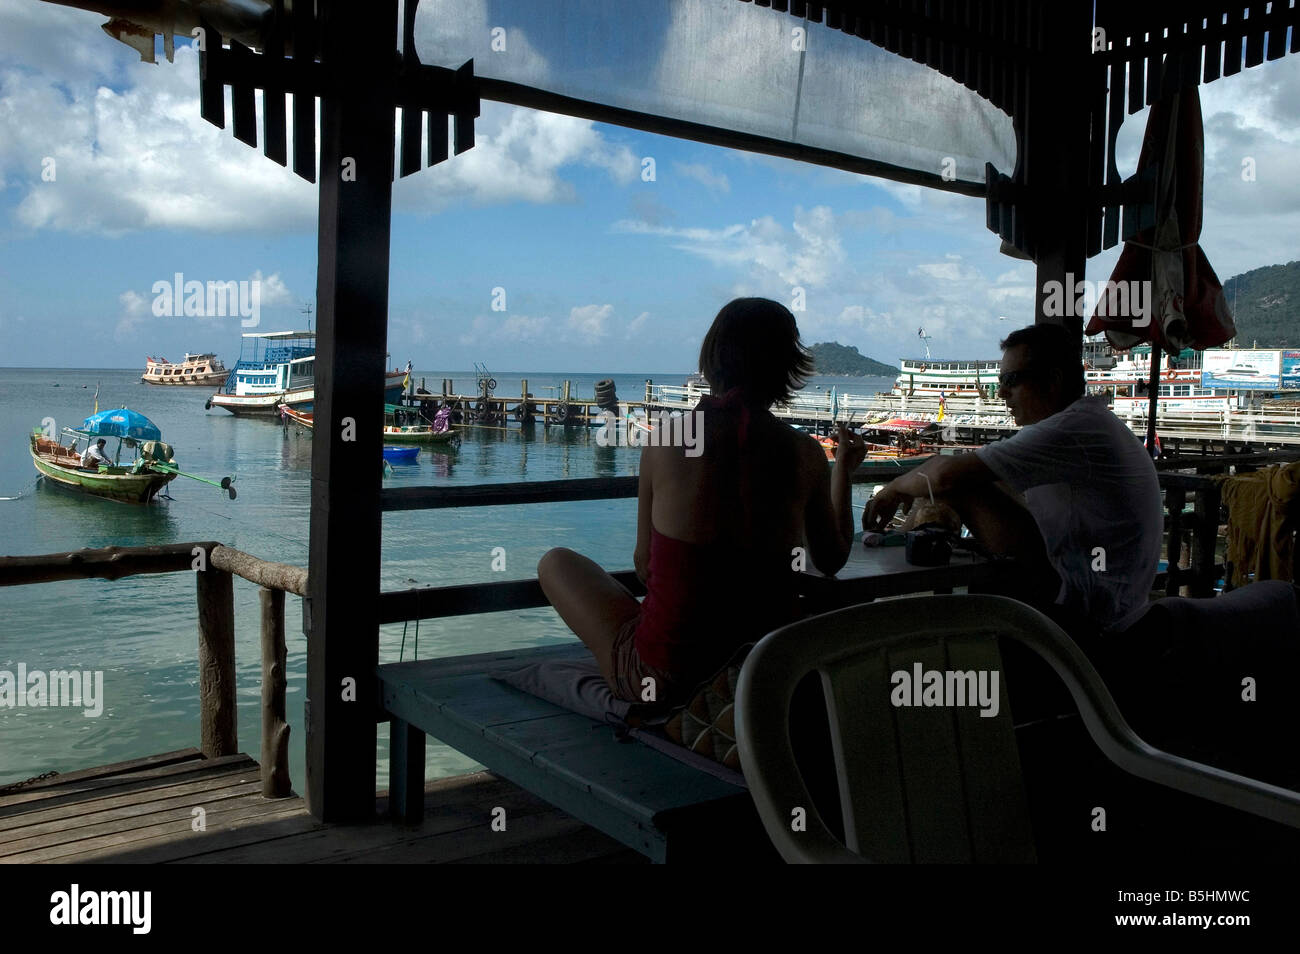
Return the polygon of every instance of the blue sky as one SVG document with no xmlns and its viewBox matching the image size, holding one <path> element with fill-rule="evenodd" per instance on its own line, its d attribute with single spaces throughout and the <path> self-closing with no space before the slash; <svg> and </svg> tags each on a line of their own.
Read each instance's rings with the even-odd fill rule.
<svg viewBox="0 0 1300 954">
<path fill-rule="evenodd" d="M 1032 266 L 999 254 L 997 237 L 985 229 L 983 201 L 564 117 L 484 103 L 475 150 L 396 184 L 388 343 L 394 362 L 431 370 L 467 368 L 477 361 L 508 371 L 666 372 L 693 369 L 700 340 L 717 308 L 736 295 L 757 294 L 788 301 L 794 285 L 805 288 L 807 309 L 796 314 L 806 342 L 837 340 L 888 363 L 917 352 L 916 327 L 926 326 L 936 356 L 995 357 L 1000 336 L 1032 319 Z M 301 327 L 300 308 L 314 300 L 316 189 L 198 118 L 196 56 L 182 47 L 173 63 L 149 64 L 99 30 L 101 16 L 27 0 L 0 0 L 0 366 L 137 367 L 148 353 L 175 359 L 189 349 L 236 357 L 241 332 Z M 1203 87 L 1207 144 L 1205 249 L 1220 276 L 1297 257 L 1300 186 L 1291 174 L 1300 116 L 1300 56 Z M 198 282 L 260 280 L 263 300 L 259 328 L 244 329 L 236 318 L 158 317 L 152 313 L 153 284 L 178 272 Z M 1134 161 L 1146 113 L 1127 120 L 1121 143 Z M 1089 261 L 1089 278 L 1105 279 L 1117 257 L 1114 250 Z M 1257 162 L 1258 181 L 1243 183 L 1238 169 L 1246 154 Z M 644 157 L 655 159 L 655 182 L 640 177 Z M 505 289 L 506 311 L 492 310 L 493 288 Z M 42 160 L 55 159 L 56 181 L 42 180 Z"/>
</svg>

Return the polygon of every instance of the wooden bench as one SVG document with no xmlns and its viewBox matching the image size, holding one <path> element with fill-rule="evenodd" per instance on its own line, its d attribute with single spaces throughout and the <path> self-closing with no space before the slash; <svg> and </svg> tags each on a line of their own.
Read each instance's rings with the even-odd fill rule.
<svg viewBox="0 0 1300 954">
<path fill-rule="evenodd" d="M 390 806 L 395 819 L 418 822 L 423 810 L 425 734 L 435 737 L 509 780 L 657 862 L 750 859 L 779 860 L 766 835 L 748 792 L 633 740 L 616 738 L 615 729 L 509 686 L 488 674 L 547 659 L 572 658 L 587 652 L 576 640 L 573 644 L 378 666 L 383 709 L 390 717 Z"/>
</svg>

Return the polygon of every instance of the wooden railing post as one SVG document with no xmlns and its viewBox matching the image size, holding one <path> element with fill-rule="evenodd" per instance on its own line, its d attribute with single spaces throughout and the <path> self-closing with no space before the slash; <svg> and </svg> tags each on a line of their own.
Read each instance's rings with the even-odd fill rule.
<svg viewBox="0 0 1300 954">
<path fill-rule="evenodd" d="M 261 622 L 262 695 L 262 733 L 260 761 L 263 797 L 281 798 L 292 795 L 288 764 L 288 747 L 290 728 L 286 720 L 287 654 L 284 625 L 284 591 L 264 587 L 260 590 Z"/>
<path fill-rule="evenodd" d="M 1171 486 L 1165 489 L 1165 499 L 1168 516 L 1168 529 L 1166 555 L 1167 561 L 1166 596 L 1178 596 L 1183 576 L 1181 565 L 1182 547 L 1183 509 L 1186 503 L 1186 490 L 1179 486 Z"/>
<path fill-rule="evenodd" d="M 234 653 L 234 611 L 232 575 L 209 564 L 207 568 L 196 571 L 199 639 L 200 748 L 206 758 L 236 754 L 238 749 Z"/>
<path fill-rule="evenodd" d="M 1216 552 L 1220 512 L 1220 492 L 1218 486 L 1208 481 L 1205 486 L 1197 491 L 1195 499 L 1197 526 L 1192 542 L 1191 562 L 1194 574 L 1191 596 L 1208 597 L 1213 595 L 1217 576 L 1216 569 L 1217 565 Z"/>
</svg>

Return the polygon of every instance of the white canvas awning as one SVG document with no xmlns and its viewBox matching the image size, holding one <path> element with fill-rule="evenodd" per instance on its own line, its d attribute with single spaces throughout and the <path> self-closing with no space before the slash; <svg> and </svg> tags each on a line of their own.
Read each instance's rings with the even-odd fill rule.
<svg viewBox="0 0 1300 954">
<path fill-rule="evenodd" d="M 574 101 L 831 152 L 932 178 L 935 185 L 983 184 L 986 161 L 1007 174 L 1015 167 L 1016 141 L 1010 117 L 977 93 L 933 69 L 828 26 L 737 0 L 638 0 L 634 3 L 582 0 L 423 0 L 417 9 L 415 48 L 422 63 L 454 69 L 472 57 L 474 76 L 529 88 Z M 489 83 L 483 95 L 495 99 L 502 93 Z"/>
</svg>

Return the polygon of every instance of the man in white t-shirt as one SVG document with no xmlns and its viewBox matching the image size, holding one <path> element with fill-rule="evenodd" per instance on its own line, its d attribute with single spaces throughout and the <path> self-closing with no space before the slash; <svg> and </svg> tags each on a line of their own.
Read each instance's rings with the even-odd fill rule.
<svg viewBox="0 0 1300 954">
<path fill-rule="evenodd" d="M 106 441 L 102 438 L 94 444 L 89 444 L 82 455 L 82 467 L 89 469 L 97 469 L 102 464 L 111 466 L 111 460 L 104 452 Z"/>
<path fill-rule="evenodd" d="M 1004 341 L 999 392 L 1022 429 L 1013 436 L 964 455 L 933 458 L 885 487 L 869 503 L 863 519 L 864 529 L 883 529 L 899 507 L 931 491 L 954 508 L 975 536 L 991 552 L 1014 556 L 1026 575 L 1025 599 L 1047 612 L 1073 634 L 1124 631 L 1146 612 L 1161 549 L 1163 506 L 1154 465 L 1138 438 L 1107 409 L 1105 397 L 1087 397 L 1077 342 L 1061 327 L 1043 324 L 1017 330 Z"/>
</svg>

